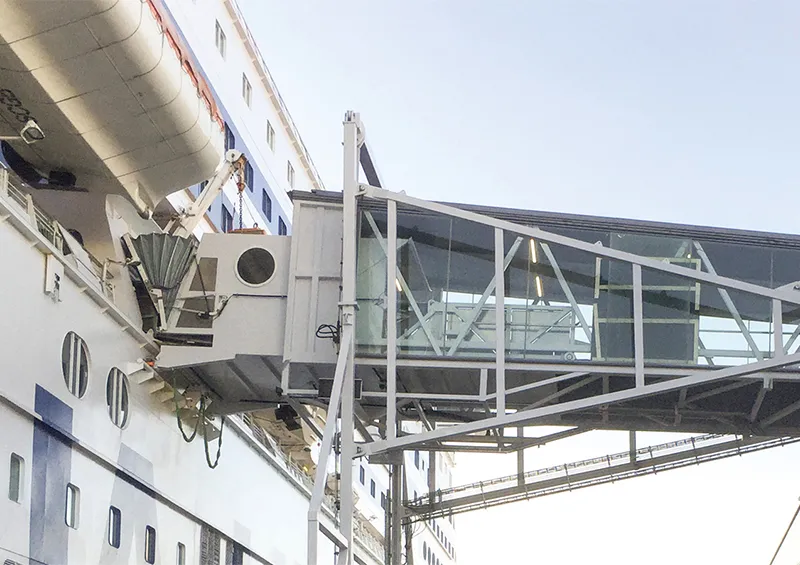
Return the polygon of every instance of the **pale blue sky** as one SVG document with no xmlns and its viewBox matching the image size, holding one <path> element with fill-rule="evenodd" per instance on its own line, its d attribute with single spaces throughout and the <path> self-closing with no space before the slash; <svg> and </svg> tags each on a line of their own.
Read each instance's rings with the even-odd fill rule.
<svg viewBox="0 0 800 565">
<path fill-rule="evenodd" d="M 266 60 L 329 190 L 341 188 L 341 121 L 345 109 L 360 111 L 387 187 L 429 199 L 799 233 L 796 202 L 800 177 L 800 1 L 557 1 L 321 1 L 239 0 Z M 739 564 L 767 563 L 800 496 L 800 448 L 795 447 L 461 517 L 457 544 L 461 565 L 492 563 Z M 510 462 L 461 457 L 458 476 L 466 480 L 508 471 Z M 778 564 L 800 562 L 800 532 L 796 532 Z M 594 446 L 615 451 L 624 447 L 619 436 L 591 435 Z M 583 454 L 578 443 L 555 452 L 566 461 Z M 537 450 L 528 456 L 532 467 L 542 460 Z M 491 548 L 492 540 L 503 540 L 499 550 Z"/>
<path fill-rule="evenodd" d="M 328 188 L 339 189 L 341 118 L 346 109 L 361 111 L 388 187 L 427 198 L 552 210 L 791 231 L 794 227 L 794 213 L 772 220 L 766 215 L 798 187 L 800 138 L 800 81 L 798 77 L 800 2 L 609 1 L 489 2 L 464 1 L 304 1 L 241 0 L 262 50 Z"/>
</svg>

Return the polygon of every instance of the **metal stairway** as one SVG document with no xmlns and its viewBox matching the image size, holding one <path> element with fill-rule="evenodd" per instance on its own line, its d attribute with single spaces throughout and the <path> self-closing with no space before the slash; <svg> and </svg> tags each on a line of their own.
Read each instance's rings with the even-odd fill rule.
<svg viewBox="0 0 800 565">
<path fill-rule="evenodd" d="M 414 522 L 482 509 L 558 493 L 694 465 L 799 442 L 800 437 L 768 438 L 708 434 L 641 448 L 635 451 L 634 457 L 627 451 L 526 472 L 436 491 L 431 494 L 408 501 L 406 505 L 408 522 Z"/>
</svg>

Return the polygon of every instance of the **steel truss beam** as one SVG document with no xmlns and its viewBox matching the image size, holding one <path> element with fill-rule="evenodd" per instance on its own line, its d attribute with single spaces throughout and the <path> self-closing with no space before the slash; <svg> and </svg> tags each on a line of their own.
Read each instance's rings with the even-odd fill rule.
<svg viewBox="0 0 800 565">
<path fill-rule="evenodd" d="M 553 264 L 555 260 L 550 244 L 581 250 L 593 256 L 629 263 L 632 267 L 634 324 L 634 364 L 627 372 L 634 377 L 633 388 L 572 401 L 543 405 L 558 401 L 559 397 L 593 381 L 602 370 L 593 366 L 587 371 L 584 365 L 573 373 L 589 373 L 585 378 L 515 413 L 505 414 L 506 399 L 509 395 L 542 386 L 541 383 L 531 383 L 506 391 L 503 382 L 506 371 L 513 369 L 500 350 L 503 342 L 500 335 L 502 328 L 498 319 L 497 360 L 480 365 L 467 362 L 464 367 L 481 368 L 481 389 L 477 395 L 461 395 L 457 398 L 447 394 L 406 393 L 409 398 L 444 401 L 486 403 L 490 398 L 486 393 L 484 368 L 494 368 L 497 373 L 497 392 L 491 396 L 497 407 L 497 414 L 480 421 L 454 425 L 414 435 L 380 441 L 359 448 L 359 455 L 378 453 L 382 451 L 409 448 L 467 433 L 509 426 L 523 426 L 551 416 L 613 404 L 681 389 L 681 406 L 690 407 L 693 401 L 738 388 L 745 383 L 726 384 L 711 391 L 700 393 L 694 398 L 686 399 L 686 390 L 690 387 L 727 379 L 735 379 L 770 370 L 783 368 L 800 362 L 800 355 L 786 356 L 782 343 L 773 359 L 765 359 L 754 345 L 748 331 L 745 336 L 757 361 L 746 366 L 717 369 L 677 370 L 678 378 L 648 384 L 647 378 L 654 372 L 644 366 L 642 299 L 642 268 L 678 275 L 692 281 L 708 283 L 720 289 L 722 297 L 740 327 L 738 312 L 730 299 L 728 288 L 772 299 L 775 344 L 782 339 L 781 303 L 800 304 L 800 294 L 792 288 L 773 289 L 719 276 L 706 259 L 708 272 L 691 269 L 547 232 L 538 228 L 525 226 L 445 205 L 421 200 L 368 185 L 360 185 L 360 194 L 392 203 L 392 223 L 396 223 L 395 205 L 400 204 L 493 227 L 495 231 L 495 261 L 496 277 L 484 294 L 490 293 L 493 282 L 499 288 L 506 266 L 507 258 L 502 247 L 504 231 L 520 236 L 526 236 L 537 241 Z M 435 366 L 435 359 L 420 361 L 423 366 Z M 403 361 L 392 358 L 392 369 L 402 365 Z M 530 370 L 537 364 L 523 364 L 519 367 Z M 387 272 L 397 272 L 397 266 L 389 264 Z M 580 315 L 580 309 L 571 301 L 573 309 Z M 554 379 L 566 379 L 574 375 L 562 375 Z M 585 320 L 580 320 L 585 330 L 588 326 Z M 617 367 L 608 374 L 619 374 Z M 697 252 L 706 255 L 701 247 Z"/>
<path fill-rule="evenodd" d="M 757 373 L 766 370 L 786 367 L 800 363 L 800 353 L 789 355 L 741 366 L 730 367 L 709 371 L 694 371 L 685 376 L 652 384 L 648 384 L 624 390 L 527 410 L 522 410 L 515 413 L 497 416 L 474 422 L 450 426 L 389 441 L 383 440 L 359 446 L 357 455 L 369 455 L 397 449 L 407 449 L 433 441 L 442 440 L 452 436 L 483 431 L 499 427 L 530 425 L 545 417 L 612 404 L 679 390 L 684 388 Z"/>
<path fill-rule="evenodd" d="M 412 207 L 501 229 L 513 234 L 522 235 L 541 241 L 583 251 L 591 255 L 640 266 L 648 269 L 672 274 L 688 279 L 798 305 L 800 305 L 800 294 L 795 290 L 783 287 L 774 289 L 734 279 L 683 267 L 630 253 L 613 249 L 545 231 L 539 228 L 522 225 L 447 205 L 415 198 L 403 193 L 399 193 L 368 185 L 360 185 L 362 194 L 371 198 L 387 201 L 391 200 Z"/>
</svg>

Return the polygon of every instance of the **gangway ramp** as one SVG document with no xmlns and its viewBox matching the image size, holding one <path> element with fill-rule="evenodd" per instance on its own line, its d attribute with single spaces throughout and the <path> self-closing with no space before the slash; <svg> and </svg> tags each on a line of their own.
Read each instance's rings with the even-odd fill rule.
<svg viewBox="0 0 800 565">
<path fill-rule="evenodd" d="M 666 471 L 791 444 L 800 441 L 798 437 L 769 438 L 710 434 L 680 439 L 670 442 L 583 460 L 435 491 L 429 495 L 410 500 L 406 505 L 408 522 L 416 522 L 503 505 L 510 503 Z"/>
</svg>

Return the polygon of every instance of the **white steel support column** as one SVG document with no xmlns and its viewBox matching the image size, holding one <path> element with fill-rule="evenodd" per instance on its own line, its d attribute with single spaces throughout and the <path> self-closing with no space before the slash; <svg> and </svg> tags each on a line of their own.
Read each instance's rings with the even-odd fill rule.
<svg viewBox="0 0 800 565">
<path fill-rule="evenodd" d="M 342 324 L 355 324 L 356 296 L 356 254 L 358 231 L 358 208 L 357 204 L 359 163 L 359 119 L 356 113 L 348 112 L 344 120 L 343 207 L 342 280 L 341 307 Z M 346 357 L 344 374 L 341 413 L 341 452 L 340 531 L 347 544 L 338 555 L 337 565 L 353 565 L 353 521 L 354 517 L 353 464 L 356 453 L 354 433 L 354 356 L 355 342 Z"/>
<path fill-rule="evenodd" d="M 308 565 L 318 565 L 319 514 L 322 505 L 327 476 L 328 461 L 336 434 L 336 426 L 343 385 L 346 362 L 352 348 L 353 330 L 352 325 L 345 325 L 342 330 L 341 348 L 338 356 L 327 414 L 327 418 L 315 474 L 314 486 L 309 504 L 308 519 L 308 534 L 307 561 Z M 337 539 L 333 541 L 339 546 L 341 542 L 335 535 Z"/>
<path fill-rule="evenodd" d="M 785 353 L 783 342 L 782 319 L 782 303 L 780 300 L 772 299 L 772 314 L 773 336 L 773 357 L 779 357 L 785 355 Z"/>
<path fill-rule="evenodd" d="M 495 307 L 496 363 L 495 377 L 496 383 L 496 410 L 498 415 L 504 415 L 506 411 L 505 376 L 505 317 L 504 294 L 505 289 L 504 278 L 504 243 L 503 230 L 495 227 L 495 252 L 494 256 L 495 264 Z"/>
<path fill-rule="evenodd" d="M 396 201 L 387 201 L 387 308 L 386 312 L 387 322 L 387 365 L 386 369 L 387 393 L 386 438 L 391 439 L 396 438 L 397 430 L 396 422 L 397 396 L 396 350 L 397 332 L 397 297 L 396 282 L 397 260 L 397 216 Z"/>
<path fill-rule="evenodd" d="M 633 282 L 633 305 L 634 327 L 634 345 L 635 387 L 643 387 L 645 383 L 644 372 L 644 354 L 643 331 L 642 279 L 642 273 L 641 266 L 635 264 L 632 266 Z"/>
<path fill-rule="evenodd" d="M 403 516 L 402 512 L 403 492 L 404 456 L 402 456 L 400 464 L 392 465 L 392 473 L 389 505 L 391 517 L 390 516 L 391 525 L 389 542 L 391 546 L 391 560 L 389 565 L 402 565 L 402 520 Z"/>
</svg>

